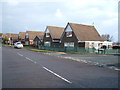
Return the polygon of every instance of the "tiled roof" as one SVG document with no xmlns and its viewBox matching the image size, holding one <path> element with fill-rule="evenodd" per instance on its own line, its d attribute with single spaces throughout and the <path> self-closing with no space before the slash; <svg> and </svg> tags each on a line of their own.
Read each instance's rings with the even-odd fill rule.
<svg viewBox="0 0 120 90">
<path fill-rule="evenodd" d="M 2 37 L 5 38 L 10 38 L 11 37 L 11 33 L 3 33 Z"/>
<path fill-rule="evenodd" d="M 3 33 L 2 37 L 5 38 L 7 38 L 18 39 L 18 34 L 12 33 Z"/>
<path fill-rule="evenodd" d="M 34 40 L 35 37 L 40 35 L 44 33 L 40 31 L 26 31 L 27 34 L 28 32 L 29 40 Z"/>
<path fill-rule="evenodd" d="M 64 28 L 62 27 L 49 26 L 47 28 L 49 29 L 51 36 L 53 39 L 60 39 L 64 30 Z"/>
<path fill-rule="evenodd" d="M 68 23 L 71 27 L 76 36 L 79 41 L 104 41 L 97 31 L 94 26 L 87 25 L 72 23 Z"/>
<path fill-rule="evenodd" d="M 14 40 L 18 39 L 18 34 L 13 34 L 12 32 L 11 37 L 13 40 L 16 39 Z"/>
<path fill-rule="evenodd" d="M 25 39 L 25 33 L 27 32 L 19 32 L 20 37 L 21 39 Z"/>
</svg>

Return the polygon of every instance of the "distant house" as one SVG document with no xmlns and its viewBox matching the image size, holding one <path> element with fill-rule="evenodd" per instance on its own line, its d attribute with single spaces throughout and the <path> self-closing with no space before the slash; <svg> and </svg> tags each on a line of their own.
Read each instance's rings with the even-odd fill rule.
<svg viewBox="0 0 120 90">
<path fill-rule="evenodd" d="M 48 46 L 59 47 L 60 45 L 60 39 L 64 30 L 64 28 L 62 27 L 48 26 L 47 27 L 44 34 L 43 39 L 43 44 L 44 46 Z"/>
<path fill-rule="evenodd" d="M 22 43 L 24 46 L 25 42 L 25 36 L 26 32 L 19 32 L 18 39 L 18 41 Z"/>
<path fill-rule="evenodd" d="M 68 23 L 65 29 L 64 30 L 64 31 L 61 38 L 61 46 L 64 47 L 76 47 L 91 48 L 97 48 L 95 49 L 101 48 L 104 42 L 104 41 L 103 39 L 97 31 L 95 27 L 90 25 L 86 25 L 73 23 Z"/>
<path fill-rule="evenodd" d="M 2 42 L 6 44 L 10 44 L 11 33 L 3 33 L 2 36 Z"/>
<path fill-rule="evenodd" d="M 18 41 L 18 34 L 12 33 L 3 33 L 2 36 L 3 43 L 8 44 L 13 44 Z"/>
<path fill-rule="evenodd" d="M 0 33 L 0 44 L 2 41 L 2 33 Z"/>
<path fill-rule="evenodd" d="M 40 34 L 35 37 L 33 41 L 34 41 L 34 44 L 37 48 L 39 44 L 40 45 L 42 46 L 43 45 L 43 41 L 42 43 L 43 39 L 44 32 L 41 32 Z"/>
<path fill-rule="evenodd" d="M 25 36 L 25 45 L 29 45 L 33 46 L 34 45 L 34 41 L 33 41 L 35 37 L 40 35 L 41 32 L 39 31 L 26 31 Z"/>
<path fill-rule="evenodd" d="M 12 33 L 11 32 L 10 40 L 10 44 L 13 44 L 18 41 L 18 34 Z"/>
</svg>

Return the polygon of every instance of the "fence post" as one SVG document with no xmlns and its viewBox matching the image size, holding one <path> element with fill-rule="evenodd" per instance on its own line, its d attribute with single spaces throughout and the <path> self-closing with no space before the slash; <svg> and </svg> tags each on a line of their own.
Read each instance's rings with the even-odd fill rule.
<svg viewBox="0 0 120 90">
<path fill-rule="evenodd" d="M 64 51 L 66 52 L 66 47 L 64 47 Z"/>
</svg>

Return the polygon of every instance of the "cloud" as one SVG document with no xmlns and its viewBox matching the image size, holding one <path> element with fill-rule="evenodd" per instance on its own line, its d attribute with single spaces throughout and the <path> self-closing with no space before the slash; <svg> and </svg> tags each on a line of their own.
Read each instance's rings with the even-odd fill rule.
<svg viewBox="0 0 120 90">
<path fill-rule="evenodd" d="M 17 0 L 8 0 L 6 1 L 9 5 L 16 6 L 20 3 L 18 0 Z"/>
<path fill-rule="evenodd" d="M 55 13 L 55 16 L 59 18 L 62 18 L 63 16 L 63 15 L 60 9 L 57 9 Z"/>
<path fill-rule="evenodd" d="M 102 21 L 102 25 L 106 26 L 107 27 L 113 26 L 113 28 L 115 24 L 116 26 L 118 22 L 118 18 L 111 18 L 113 19 L 104 20 Z"/>
<path fill-rule="evenodd" d="M 105 33 L 111 33 L 111 34 L 118 30 L 117 27 L 118 27 L 117 20 L 118 16 L 117 11 L 118 7 L 118 0 L 33 0 L 29 0 L 30 2 L 29 4 L 28 0 L 5 0 L 9 2 L 5 3 L 3 7 L 4 9 L 3 16 L 4 14 L 3 22 L 3 26 L 4 32 L 6 32 L 12 30 L 13 32 L 17 32 L 26 30 L 26 26 L 28 29 L 35 30 L 39 30 L 39 29 L 44 31 L 45 27 L 48 25 L 60 26 L 64 26 L 68 23 L 66 22 L 71 22 L 84 24 L 88 24 L 92 25 L 93 21 L 95 26 L 98 31 L 99 32 L 104 34 Z"/>
</svg>

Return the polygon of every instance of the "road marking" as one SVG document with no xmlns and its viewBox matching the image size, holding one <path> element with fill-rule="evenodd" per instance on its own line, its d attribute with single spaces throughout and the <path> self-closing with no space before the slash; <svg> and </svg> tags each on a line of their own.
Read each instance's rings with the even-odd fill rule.
<svg viewBox="0 0 120 90">
<path fill-rule="evenodd" d="M 18 55 L 23 56 L 22 54 L 18 53 L 17 52 Z"/>
<path fill-rule="evenodd" d="M 34 61 L 35 65 L 37 62 Z"/>
<path fill-rule="evenodd" d="M 31 61 L 32 61 L 30 58 L 26 57 L 25 58 L 27 59 Z"/>
<path fill-rule="evenodd" d="M 25 57 L 27 59 L 32 62 L 36 64 L 37 62 L 30 59 L 31 58 Z"/>
<path fill-rule="evenodd" d="M 45 67 L 43 67 L 44 69 L 58 77 L 63 80 L 70 84 L 73 83 L 68 80 L 57 74 L 50 70 Z"/>
</svg>

